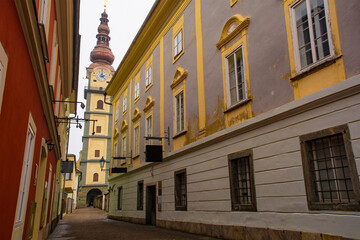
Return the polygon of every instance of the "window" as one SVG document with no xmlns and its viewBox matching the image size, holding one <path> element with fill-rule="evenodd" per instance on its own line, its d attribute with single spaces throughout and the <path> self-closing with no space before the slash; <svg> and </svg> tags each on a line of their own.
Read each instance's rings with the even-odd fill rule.
<svg viewBox="0 0 360 240">
<path fill-rule="evenodd" d="M 118 190 L 118 200 L 117 209 L 120 210 L 122 209 L 122 187 L 119 187 Z"/>
<path fill-rule="evenodd" d="M 146 119 L 146 136 L 152 136 L 152 117 L 151 115 L 147 118 Z"/>
<path fill-rule="evenodd" d="M 125 96 L 123 100 L 123 112 L 124 114 L 127 110 L 127 96 Z"/>
<path fill-rule="evenodd" d="M 139 126 L 136 126 L 134 129 L 134 152 L 135 156 L 139 155 L 139 147 L 140 143 L 139 142 L 140 138 L 139 133 L 140 135 Z"/>
<path fill-rule="evenodd" d="M 103 109 L 103 101 L 102 100 L 98 100 L 97 103 L 97 109 Z"/>
<path fill-rule="evenodd" d="M 2 43 L 0 41 L 0 115 L 1 113 L 2 103 L 4 90 L 5 84 L 6 75 L 8 62 L 8 57 L 6 53 L 4 48 L 3 47 Z"/>
<path fill-rule="evenodd" d="M 253 168 L 252 153 L 251 149 L 246 151 L 232 154 L 228 156 L 229 162 L 230 179 L 231 195 L 232 210 L 235 211 L 243 210 L 248 211 L 256 211 L 256 201 L 255 192 L 254 177 Z"/>
<path fill-rule="evenodd" d="M 93 182 L 98 182 L 98 173 L 94 173 L 93 176 Z"/>
<path fill-rule="evenodd" d="M 119 110 L 120 112 L 119 107 L 119 101 L 117 101 L 115 105 L 115 122 L 119 120 Z"/>
<path fill-rule="evenodd" d="M 291 6 L 292 22 L 292 26 L 294 46 L 296 66 L 297 70 L 303 69 L 334 54 L 332 47 L 329 20 L 327 0 L 304 0 L 302 1 L 298 1 Z"/>
<path fill-rule="evenodd" d="M 136 82 L 134 88 L 134 98 L 135 100 L 139 98 L 139 82 Z"/>
<path fill-rule="evenodd" d="M 147 67 L 146 73 L 146 77 L 145 81 L 146 83 L 146 87 L 148 87 L 152 82 L 152 68 L 151 65 L 148 69 Z"/>
<path fill-rule="evenodd" d="M 97 133 L 101 133 L 101 126 L 96 126 L 96 131 Z"/>
<path fill-rule="evenodd" d="M 95 150 L 95 157 L 100 157 L 100 150 Z"/>
<path fill-rule="evenodd" d="M 241 46 L 239 49 L 227 56 L 228 74 L 228 95 L 230 106 L 235 104 L 245 99 L 246 99 L 246 87 L 244 73 L 243 54 L 243 50 Z"/>
<path fill-rule="evenodd" d="M 180 132 L 184 131 L 185 126 L 184 109 L 184 95 L 182 90 L 180 93 L 175 96 L 175 111 L 176 129 L 176 133 L 180 133 Z"/>
<path fill-rule="evenodd" d="M 122 156 L 124 156 L 125 157 L 127 153 L 127 140 L 126 136 L 122 138 Z"/>
<path fill-rule="evenodd" d="M 25 146 L 25 150 L 22 169 L 21 179 L 17 205 L 15 223 L 17 222 L 21 222 L 24 220 L 27 203 L 30 183 L 31 172 L 34 149 L 35 137 L 35 132 L 31 126 L 30 125 L 27 132 L 27 136 Z M 30 118 L 30 122 L 32 120 L 31 116 Z"/>
<path fill-rule="evenodd" d="M 118 142 L 115 142 L 113 148 L 113 156 L 116 157 L 118 156 Z"/>
<path fill-rule="evenodd" d="M 181 170 L 176 172 L 175 173 L 175 210 L 181 210 L 186 211 L 187 209 L 187 195 L 186 176 L 186 170 Z"/>
<path fill-rule="evenodd" d="M 174 38 L 174 40 L 172 41 L 174 41 L 173 45 L 174 49 L 174 58 L 176 58 L 181 52 L 182 54 L 183 48 L 183 43 L 182 30 L 180 30 Z"/>
<path fill-rule="evenodd" d="M 303 165 L 308 202 L 309 209 L 314 210 L 360 210 L 360 185 L 351 145 L 349 130 L 347 125 L 335 127 L 306 135 L 300 137 Z"/>
<path fill-rule="evenodd" d="M 42 8 L 41 19 L 41 23 L 45 25 L 46 24 L 46 20 L 48 8 L 48 0 L 42 0 Z"/>
<path fill-rule="evenodd" d="M 71 180 L 71 173 L 65 173 L 65 180 Z"/>
<path fill-rule="evenodd" d="M 139 181 L 137 185 L 137 210 L 143 210 L 143 203 L 144 189 L 144 185 L 143 181 Z"/>
</svg>

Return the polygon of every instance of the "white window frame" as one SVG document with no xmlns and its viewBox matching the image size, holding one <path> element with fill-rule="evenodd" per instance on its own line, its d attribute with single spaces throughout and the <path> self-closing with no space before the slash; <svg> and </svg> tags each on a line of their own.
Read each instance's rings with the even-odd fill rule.
<svg viewBox="0 0 360 240">
<path fill-rule="evenodd" d="M 146 71 L 146 80 L 145 78 L 146 82 L 146 87 L 148 87 L 152 82 L 152 68 L 153 67 L 149 66 Z"/>
<path fill-rule="evenodd" d="M 183 35 L 182 30 L 181 28 L 179 32 L 178 32 L 174 38 L 173 42 L 174 46 L 173 45 L 174 49 L 173 50 L 174 54 L 174 58 L 176 58 L 181 52 L 182 54 L 183 48 Z M 180 35 L 180 39 L 179 41 L 179 37 Z"/>
<path fill-rule="evenodd" d="M 35 145 L 36 133 L 36 127 L 31 115 L 30 116 L 29 123 L 26 135 L 27 134 L 25 146 L 23 164 L 22 168 L 21 179 L 19 189 L 15 219 L 15 227 L 18 227 L 24 223 L 27 207 L 28 198 L 29 190 L 31 179 L 31 174 L 33 159 Z"/>
<path fill-rule="evenodd" d="M 127 153 L 127 138 L 125 135 L 122 139 L 122 156 L 125 157 L 126 157 Z"/>
<path fill-rule="evenodd" d="M 47 16 L 48 6 L 48 0 L 42 0 L 42 6 L 41 19 L 41 23 L 45 25 L 46 23 Z"/>
<path fill-rule="evenodd" d="M 184 90 L 181 90 L 180 92 L 176 94 L 174 98 L 175 104 L 175 126 L 176 134 L 181 132 L 185 130 L 185 101 Z M 182 96 L 183 100 L 183 104 L 182 109 L 183 107 L 183 113 L 179 118 L 180 123 L 179 124 L 180 127 L 178 129 L 178 100 L 179 96 Z M 180 110 L 180 115 L 181 113 L 181 108 Z"/>
<path fill-rule="evenodd" d="M 4 90 L 5 86 L 6 75 L 8 63 L 8 57 L 3 46 L 1 42 L 0 43 L 0 115 L 1 113 L 2 103 Z"/>
<path fill-rule="evenodd" d="M 138 99 L 139 97 L 140 92 L 139 89 L 139 84 L 140 86 L 139 82 L 139 81 L 135 83 L 134 90 L 134 100 Z"/>
<path fill-rule="evenodd" d="M 243 102 L 247 101 L 248 97 L 247 92 L 247 85 L 246 72 L 245 63 L 244 52 L 244 48 L 243 44 L 240 44 L 236 49 L 227 55 L 225 57 L 225 67 L 227 96 L 227 104 L 228 108 L 242 103 Z M 238 82 L 237 67 L 235 64 L 235 75 L 237 100 L 235 103 L 231 103 L 230 81 L 229 76 L 229 65 L 228 60 L 231 56 L 235 56 L 236 53 L 241 50 L 242 57 L 243 61 L 242 63 L 243 75 L 243 82 L 244 88 L 243 92 L 244 96 L 243 99 L 239 99 L 238 88 Z M 236 58 L 234 62 L 236 65 Z"/>
<path fill-rule="evenodd" d="M 289 6 L 290 19 L 292 36 L 294 56 L 295 60 L 295 68 L 297 73 L 299 74 L 317 66 L 329 60 L 334 58 L 335 53 L 333 43 L 332 37 L 332 33 L 330 21 L 330 16 L 329 9 L 328 0 L 323 0 L 324 2 L 326 22 L 327 31 L 329 46 L 330 54 L 322 59 L 318 60 L 316 56 L 314 36 L 312 24 L 311 11 L 310 4 L 310 0 L 299 0 Z M 309 30 L 313 61 L 313 63 L 306 66 L 303 69 L 301 65 L 299 46 L 298 39 L 298 34 L 296 25 L 296 21 L 295 8 L 299 6 L 303 1 L 306 1 L 306 5 L 308 17 L 309 25 Z"/>
<path fill-rule="evenodd" d="M 128 96 L 124 97 L 123 102 L 123 112 L 124 114 L 127 110 L 127 97 Z"/>
<path fill-rule="evenodd" d="M 138 125 L 134 127 L 134 155 L 136 156 L 140 154 L 140 127 L 139 125 Z"/>
<path fill-rule="evenodd" d="M 147 117 L 146 120 L 146 136 L 152 136 L 152 115 L 151 115 Z"/>
</svg>

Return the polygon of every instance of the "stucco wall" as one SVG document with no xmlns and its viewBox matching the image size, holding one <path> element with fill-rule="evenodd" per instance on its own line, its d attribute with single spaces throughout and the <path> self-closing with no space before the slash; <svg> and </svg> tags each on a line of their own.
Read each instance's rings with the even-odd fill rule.
<svg viewBox="0 0 360 240">
<path fill-rule="evenodd" d="M 110 185 L 116 184 L 116 188 L 123 186 L 122 211 L 117 210 L 117 190 L 111 193 L 110 200 L 110 215 L 138 218 L 145 218 L 145 203 L 143 211 L 136 211 L 137 187 L 137 181 L 144 180 L 144 187 L 162 181 L 162 211 L 157 211 L 157 220 L 184 222 L 203 223 L 214 225 L 232 225 L 270 229 L 323 233 L 353 238 L 360 238 L 358 227 L 360 223 L 360 216 L 358 212 L 326 211 L 312 211 L 308 210 L 304 180 L 299 136 L 347 123 L 350 131 L 352 147 L 359 175 L 360 175 L 360 116 L 353 112 L 360 112 L 360 96 L 358 92 L 360 75 L 345 81 L 294 102 L 285 105 L 242 123 L 212 135 L 172 153 L 165 155 L 165 162 L 158 164 L 151 164 L 110 179 Z M 241 151 L 252 148 L 254 165 L 257 212 L 237 212 L 231 211 L 228 162 L 228 154 Z M 186 168 L 187 178 L 187 211 L 175 211 L 174 200 L 174 172 Z"/>
</svg>

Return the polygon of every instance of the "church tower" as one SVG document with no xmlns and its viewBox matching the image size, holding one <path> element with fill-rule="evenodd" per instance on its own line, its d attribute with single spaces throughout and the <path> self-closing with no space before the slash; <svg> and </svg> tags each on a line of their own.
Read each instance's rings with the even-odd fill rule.
<svg viewBox="0 0 360 240">
<path fill-rule="evenodd" d="M 103 171 L 100 167 L 100 160 L 103 158 L 106 162 L 103 170 L 109 169 L 109 165 L 111 156 L 111 137 L 112 115 L 112 106 L 104 103 L 104 91 L 110 81 L 115 69 L 111 66 L 114 60 L 114 56 L 109 46 L 110 36 L 109 38 L 108 16 L 105 10 L 101 15 L 100 22 L 98 29 L 97 40 L 96 45 L 90 55 L 91 64 L 87 69 L 87 75 L 88 85 L 84 91 L 86 102 L 86 107 L 85 118 L 96 121 L 87 121 L 85 124 L 83 138 L 83 147 L 81 155 L 80 164 L 82 173 L 82 177 L 79 186 L 79 198 L 78 207 L 84 207 L 94 205 L 94 197 L 106 194 L 108 187 L 108 183 L 109 171 Z"/>
</svg>

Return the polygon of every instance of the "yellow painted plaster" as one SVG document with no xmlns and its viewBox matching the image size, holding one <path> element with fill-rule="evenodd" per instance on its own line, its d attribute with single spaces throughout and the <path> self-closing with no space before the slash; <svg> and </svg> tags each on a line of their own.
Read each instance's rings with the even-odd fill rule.
<svg viewBox="0 0 360 240">
<path fill-rule="evenodd" d="M 95 127 L 94 132 L 95 130 L 95 136 L 98 135 L 108 135 L 108 129 L 109 115 L 92 114 L 91 117 L 91 119 L 96 120 Z M 91 135 L 92 135 L 93 129 L 93 122 L 91 122 L 90 125 L 88 134 Z M 98 126 L 101 126 L 101 133 L 97 133 L 96 131 L 96 127 Z"/>
<path fill-rule="evenodd" d="M 331 30 L 331 34 L 335 55 L 336 62 L 317 71 L 313 73 L 304 76 L 299 79 L 293 81 L 294 98 L 298 99 L 332 85 L 342 81 L 346 79 L 345 69 L 343 61 L 339 34 L 335 0 L 328 0 L 330 22 Z M 284 0 L 284 4 L 285 19 L 287 35 L 289 56 L 291 72 L 291 77 L 295 77 L 297 74 L 295 64 L 294 48 L 293 41 L 291 25 L 290 9 L 290 5 L 294 3 L 297 0 Z"/>
<path fill-rule="evenodd" d="M 107 139 L 95 138 L 89 138 L 89 142 L 88 149 L 89 149 L 87 159 L 98 159 L 100 160 L 102 156 L 106 157 L 107 153 L 106 151 Z M 100 155 L 99 157 L 95 157 L 95 150 L 100 150 Z"/>
<path fill-rule="evenodd" d="M 105 171 L 101 171 L 100 164 L 99 162 L 88 162 L 87 165 L 86 182 L 86 184 L 105 184 Z M 98 173 L 98 181 L 96 182 L 93 181 L 93 177 L 94 173 Z"/>
<path fill-rule="evenodd" d="M 164 87 L 165 89 L 164 82 L 164 41 L 163 36 L 160 40 L 160 136 L 163 137 L 164 137 L 164 95 Z M 164 141 L 162 141 L 162 144 L 164 144 Z"/>
</svg>

